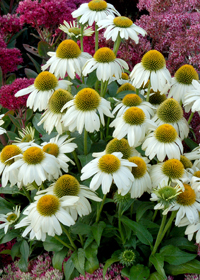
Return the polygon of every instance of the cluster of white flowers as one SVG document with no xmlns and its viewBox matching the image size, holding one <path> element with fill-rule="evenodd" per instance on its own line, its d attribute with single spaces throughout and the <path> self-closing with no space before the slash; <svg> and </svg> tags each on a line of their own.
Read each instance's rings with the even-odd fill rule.
<svg viewBox="0 0 200 280">
<path fill-rule="evenodd" d="M 190 240 L 194 232 L 198 231 L 196 242 L 200 243 L 200 223 L 198 211 L 200 211 L 200 148 L 184 157 L 182 140 L 188 136 L 189 126 L 183 115 L 182 103 L 185 107 L 186 111 L 199 112 L 199 102 L 200 86 L 195 69 L 187 65 L 180 68 L 172 79 L 167 67 L 164 56 L 156 50 L 151 50 L 144 55 L 141 62 L 135 65 L 127 80 L 139 91 L 139 95 L 134 92 L 125 95 L 123 99 L 117 98 L 112 99 L 116 102 L 114 109 L 109 101 L 105 99 L 105 89 L 99 94 L 98 90 L 87 87 L 82 88 L 74 97 L 71 93 L 70 89 L 76 76 L 85 77 L 91 72 L 96 71 L 96 75 L 103 88 L 112 80 L 123 84 L 122 80 L 124 69 L 128 71 L 128 63 L 116 57 L 116 51 L 106 47 L 98 49 L 93 56 L 82 51 L 73 39 L 81 36 L 81 26 L 86 23 L 91 26 L 95 22 L 99 30 L 105 28 L 104 38 L 115 41 L 129 38 L 138 43 L 140 35 L 145 36 L 146 32 L 141 28 L 135 25 L 129 18 L 121 16 L 112 5 L 102 0 L 94 0 L 83 4 L 71 15 L 79 19 L 78 23 L 69 24 L 59 27 L 72 38 L 62 41 L 56 51 L 47 53 L 51 57 L 42 68 L 43 72 L 38 75 L 33 85 L 16 93 L 16 97 L 28 94 L 27 107 L 44 112 L 38 125 L 42 125 L 49 134 L 55 129 L 59 132 L 57 136 L 39 145 L 32 141 L 25 143 L 14 143 L 3 148 L 0 154 L 0 172 L 2 176 L 2 186 L 5 187 L 9 181 L 11 187 L 16 184 L 20 187 L 41 186 L 45 180 L 54 181 L 45 191 L 40 189 L 32 202 L 23 213 L 26 217 L 17 224 L 16 228 L 27 227 L 21 236 L 25 236 L 30 232 L 30 239 L 34 238 L 44 241 L 47 234 L 51 236 L 62 234 L 62 224 L 69 226 L 74 224 L 78 216 L 86 215 L 91 212 L 91 206 L 87 198 L 97 201 L 102 201 L 94 192 L 101 186 L 104 196 L 109 192 L 114 183 L 119 193 L 123 196 L 130 193 L 131 198 L 137 198 L 142 196 L 144 192 L 151 193 L 151 201 L 159 201 L 154 209 L 163 209 L 164 216 L 170 211 L 177 211 L 175 223 L 179 226 L 188 224 L 186 232 Z M 91 178 L 89 188 L 80 184 L 74 176 L 67 174 L 69 162 L 74 163 L 67 154 L 73 152 L 77 145 L 63 133 L 76 131 L 80 134 L 84 131 L 91 133 L 100 131 L 101 126 L 105 127 L 105 118 L 112 119 L 108 128 L 114 128 L 112 134 L 113 140 L 108 143 L 104 152 L 93 154 L 94 159 L 84 166 L 81 171 L 81 181 Z M 19 208 L 13 212 L 15 219 L 10 218 L 11 213 L 0 217 L 5 229 L 19 217 Z M 167 98 L 161 104 L 148 102 L 158 96 Z M 86 26 L 82 31 L 84 36 L 90 36 L 93 32 Z M 70 81 L 64 79 L 67 74 Z M 194 164 L 189 160 L 195 160 Z"/>
</svg>

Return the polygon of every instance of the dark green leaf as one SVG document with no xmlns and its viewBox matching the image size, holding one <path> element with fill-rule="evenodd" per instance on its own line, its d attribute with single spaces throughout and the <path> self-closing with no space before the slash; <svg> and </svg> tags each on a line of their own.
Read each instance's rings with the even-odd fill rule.
<svg viewBox="0 0 200 280">
<path fill-rule="evenodd" d="M 48 236 L 47 237 L 45 241 L 46 242 L 43 242 L 44 249 L 47 251 L 52 251 L 56 252 L 62 250 L 64 246 L 63 245 L 63 244 L 59 242 L 56 238 Z M 58 238 L 64 239 L 62 236 Z M 66 242 L 67 244 L 66 240 L 64 240 Z"/>
<path fill-rule="evenodd" d="M 20 129 L 21 129 L 21 126 L 19 122 L 13 115 L 9 114 L 8 113 L 9 118 L 10 118 L 14 125 Z"/>
<path fill-rule="evenodd" d="M 189 138 L 185 138 L 187 139 L 184 139 L 184 141 L 190 149 L 191 150 L 192 150 L 198 146 L 198 144 Z"/>
<path fill-rule="evenodd" d="M 144 244 L 152 246 L 153 238 L 149 231 L 143 226 L 140 224 L 131 220 L 125 216 L 122 216 L 121 221 L 134 231 L 140 241 Z"/>
<path fill-rule="evenodd" d="M 162 277 L 166 278 L 165 272 L 163 268 L 164 266 L 164 258 L 161 254 L 157 253 L 158 254 L 152 255 L 150 256 L 149 260 L 154 266 L 157 271 Z"/>
<path fill-rule="evenodd" d="M 78 157 L 81 163 L 82 168 L 83 167 L 92 160 L 94 159 L 92 156 L 91 152 L 90 154 L 84 155 L 78 155 Z"/>
<path fill-rule="evenodd" d="M 27 69 L 26 67 L 24 71 L 27 78 L 36 78 L 38 75 L 39 74 L 34 71 L 28 68 Z"/>
<path fill-rule="evenodd" d="M 33 110 L 31 109 L 27 109 L 26 112 L 26 123 L 33 115 Z"/>
<path fill-rule="evenodd" d="M 22 257 L 21 257 L 18 263 L 18 265 L 19 269 L 23 272 L 27 272 L 28 270 L 28 264 L 26 260 Z"/>
<path fill-rule="evenodd" d="M 16 242 L 12 247 L 11 251 L 11 255 L 13 262 L 14 260 L 15 257 L 20 255 L 20 247 L 21 243 L 20 242 Z"/>
<path fill-rule="evenodd" d="M 87 77 L 86 83 L 89 87 L 93 87 L 94 86 L 97 79 L 96 75 L 96 71 L 93 71 L 90 75 L 89 73 L 88 79 Z"/>
<path fill-rule="evenodd" d="M 191 254 L 183 251 L 179 249 L 179 248 L 172 245 L 168 245 L 166 246 L 161 248 L 160 253 L 164 258 L 164 260 L 170 264 L 177 265 L 179 265 L 185 263 L 194 259 L 195 257 L 196 259 L 196 254 Z"/>
<path fill-rule="evenodd" d="M 19 136 L 15 133 L 11 131 L 7 131 L 8 138 L 11 140 L 15 140 L 16 136 L 17 137 Z"/>
<path fill-rule="evenodd" d="M 85 272 L 84 268 L 85 262 L 85 253 L 83 249 L 81 248 L 79 248 L 77 252 L 76 250 L 71 256 L 71 258 L 75 267 L 81 274 L 85 276 Z"/>
<path fill-rule="evenodd" d="M 196 252 L 197 250 L 197 245 L 195 245 L 193 241 L 189 241 L 187 238 L 183 237 L 176 237 L 169 239 L 162 243 L 163 247 L 167 245 L 173 245 L 178 247 L 178 248 L 187 250 L 192 252 Z"/>
<path fill-rule="evenodd" d="M 54 252 L 52 260 L 53 267 L 61 271 L 62 271 L 62 265 L 63 261 L 66 256 L 68 252 L 68 249 L 67 248 L 63 248 L 61 251 L 55 252 Z"/>
<path fill-rule="evenodd" d="M 131 267 L 130 272 L 130 280 L 144 280 L 148 278 L 150 274 L 149 268 L 144 266 L 145 265 L 138 264 L 136 265 Z"/>
<path fill-rule="evenodd" d="M 25 49 L 26 50 L 31 53 L 35 55 L 36 56 L 40 57 L 40 54 L 39 56 L 37 48 L 34 47 L 27 44 L 23 44 L 23 46 Z"/>
<path fill-rule="evenodd" d="M 103 231 L 106 226 L 105 222 L 101 221 L 97 224 L 92 225 L 91 230 L 92 228 L 92 232 L 96 242 L 97 242 L 98 246 L 100 245 L 100 242 Z"/>
<path fill-rule="evenodd" d="M 73 234 L 77 234 L 81 233 L 81 235 L 88 234 L 91 232 L 91 226 L 88 225 L 80 222 L 79 221 L 77 222 L 72 226 L 71 225 L 70 229 Z"/>
<path fill-rule="evenodd" d="M 42 57 L 46 58 L 48 57 L 47 52 L 52 51 L 53 51 L 53 48 L 45 41 L 40 41 L 38 44 L 38 54 Z"/>
<path fill-rule="evenodd" d="M 77 150 L 79 154 L 84 154 L 84 132 L 81 134 L 80 134 L 77 132 L 73 132 L 72 134 L 71 132 L 71 137 L 76 139 L 73 140 L 73 142 L 77 144 L 78 148 L 77 146 Z M 87 138 L 87 149 L 89 153 L 91 146 L 91 142 L 89 136 Z"/>
<path fill-rule="evenodd" d="M 33 118 L 32 122 L 35 128 L 40 134 L 44 135 L 46 134 L 46 130 L 44 129 L 42 123 L 39 127 L 38 124 L 40 122 L 41 118 L 41 114 L 37 113 L 36 113 Z"/>
<path fill-rule="evenodd" d="M 97 256 L 97 252 L 98 246 L 96 242 L 94 242 L 90 244 L 84 251 L 85 251 L 85 255 L 87 259 L 86 263 L 85 264 L 85 270 L 89 273 L 93 273 L 97 268 L 98 270 L 99 264 L 99 262 Z"/>
<path fill-rule="evenodd" d="M 65 278 L 65 280 L 70 280 L 74 279 L 74 275 L 73 273 L 75 269 L 72 259 L 71 258 L 66 261 L 68 262 L 64 262 L 63 266 Z"/>
<path fill-rule="evenodd" d="M 117 97 L 117 94 L 118 86 L 116 82 L 113 82 L 108 85 L 109 96 L 113 97 Z"/>
<path fill-rule="evenodd" d="M 109 259 L 108 259 L 105 264 L 103 270 L 103 279 L 104 279 L 108 268 L 114 263 L 119 261 L 119 258 L 118 257 L 114 257 Z"/>
<path fill-rule="evenodd" d="M 34 65 L 38 74 L 41 72 L 41 66 L 31 55 L 27 53 L 27 55 L 30 59 Z"/>
<path fill-rule="evenodd" d="M 129 278 L 130 278 L 130 268 L 128 267 L 124 267 L 121 271 L 121 275 L 126 277 Z"/>
<path fill-rule="evenodd" d="M 10 75 L 6 81 L 6 84 L 12 84 L 12 82 L 16 79 L 16 75 L 15 74 L 11 74 L 13 75 Z"/>
<path fill-rule="evenodd" d="M 12 203 L 5 200 L 4 198 L 0 197 L 0 213 L 2 214 L 6 214 L 11 211 L 12 211 L 12 210 L 15 205 Z"/>
<path fill-rule="evenodd" d="M 22 191 L 21 192 L 17 186 L 10 187 L 10 185 L 5 186 L 7 187 L 1 188 L 0 189 L 0 193 L 7 194 L 18 194 L 25 195 Z"/>
<path fill-rule="evenodd" d="M 0 254 L 4 254 L 11 255 L 11 250 L 4 250 L 0 252 Z"/>
<path fill-rule="evenodd" d="M 147 202 L 143 201 L 137 209 L 136 216 L 136 221 L 138 222 L 142 217 L 147 210 L 152 209 L 154 208 L 154 204 L 151 202 Z"/>
<path fill-rule="evenodd" d="M 176 265 L 166 264 L 164 268 L 166 273 L 166 274 L 171 275 L 176 275 L 183 274 L 187 273 L 200 274 L 200 262 L 197 260 L 193 260 L 191 261 L 180 265 Z"/>
<path fill-rule="evenodd" d="M 29 251 L 29 246 L 27 241 L 25 240 L 23 240 L 20 246 L 20 252 L 25 261 L 28 263 Z"/>
<path fill-rule="evenodd" d="M 152 273 L 148 279 L 149 280 L 166 280 L 167 278 L 161 275 L 157 272 L 153 272 L 155 273 Z"/>
</svg>

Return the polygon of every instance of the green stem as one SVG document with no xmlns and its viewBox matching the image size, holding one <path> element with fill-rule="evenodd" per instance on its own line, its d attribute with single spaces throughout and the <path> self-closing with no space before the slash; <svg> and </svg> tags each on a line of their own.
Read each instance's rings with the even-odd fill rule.
<svg viewBox="0 0 200 280">
<path fill-rule="evenodd" d="M 136 94 L 139 95 L 140 90 L 137 88 L 136 89 Z"/>
<path fill-rule="evenodd" d="M 74 248 L 73 248 L 62 240 L 57 236 L 56 235 L 53 237 L 66 247 L 73 251 L 74 251 Z"/>
<path fill-rule="evenodd" d="M 104 203 L 106 198 L 106 194 L 105 194 L 102 201 L 99 209 L 97 210 L 96 223 L 98 223 L 100 218 L 100 215 L 102 211 Z"/>
<path fill-rule="evenodd" d="M 81 166 L 78 158 L 77 155 L 76 151 L 74 150 L 72 153 L 73 156 L 77 166 L 79 174 L 80 172 L 81 174 Z"/>
<path fill-rule="evenodd" d="M 104 98 L 107 90 L 108 82 L 110 81 L 105 81 L 104 84 L 103 96 Z"/>
<path fill-rule="evenodd" d="M 34 202 L 33 201 L 29 193 L 23 185 L 22 188 L 24 192 L 30 203 Z"/>
<path fill-rule="evenodd" d="M 84 131 L 84 155 L 87 155 L 87 134 L 88 134 L 85 128 Z"/>
<path fill-rule="evenodd" d="M 84 243 L 83 238 L 81 234 L 79 234 L 80 241 L 82 248 L 84 245 Z"/>
<path fill-rule="evenodd" d="M 119 48 L 121 42 L 121 38 L 119 33 L 118 31 L 118 36 L 116 41 L 115 42 L 113 49 L 114 54 L 116 55 Z"/>
<path fill-rule="evenodd" d="M 155 210 L 154 214 L 152 218 L 152 221 L 153 223 L 157 215 L 158 211 L 159 210 Z"/>
<path fill-rule="evenodd" d="M 104 83 L 101 79 L 101 87 L 100 96 L 103 97 L 104 91 Z"/>
<path fill-rule="evenodd" d="M 33 183 L 32 181 L 32 185 L 34 186 L 34 188 L 38 190 L 39 188 L 35 181 Z"/>
<path fill-rule="evenodd" d="M 149 79 L 148 89 L 147 94 L 146 101 L 149 102 L 149 97 L 150 95 L 151 83 Z"/>
<path fill-rule="evenodd" d="M 106 137 L 110 136 L 109 135 L 109 127 L 110 121 L 110 117 L 108 117 L 106 127 Z"/>
<path fill-rule="evenodd" d="M 40 187 L 41 187 L 41 189 L 45 190 L 45 186 L 44 188 L 43 182 Z"/>
<path fill-rule="evenodd" d="M 165 235 L 167 231 L 170 227 L 177 213 L 177 211 L 172 211 L 171 215 L 165 227 L 165 228 L 162 233 L 160 238 L 160 242 L 161 242 Z"/>
<path fill-rule="evenodd" d="M 132 220 L 134 206 L 134 202 L 133 204 L 132 202 L 130 210 L 130 216 Z"/>
<path fill-rule="evenodd" d="M 64 232 L 67 236 L 73 249 L 75 249 L 76 251 L 77 248 L 70 235 L 67 229 L 62 225 L 61 226 Z"/>
<path fill-rule="evenodd" d="M 84 50 L 83 45 L 83 34 L 84 26 L 85 25 L 81 24 L 81 27 L 80 31 L 81 35 L 80 38 L 81 48 L 81 52 L 85 51 Z"/>
<path fill-rule="evenodd" d="M 163 215 L 162 218 L 162 219 L 160 227 L 156 240 L 155 244 L 152 251 L 151 255 L 154 255 L 155 254 L 160 243 L 162 239 L 161 240 L 161 236 L 163 232 L 165 225 L 167 217 L 167 215 Z"/>
<path fill-rule="evenodd" d="M 95 24 L 95 53 L 98 49 L 98 36 L 99 32 L 97 31 L 98 27 L 96 23 Z"/>
<path fill-rule="evenodd" d="M 190 116 L 188 120 L 188 123 L 189 125 L 193 117 L 194 113 L 195 112 L 191 112 Z"/>
<path fill-rule="evenodd" d="M 121 222 L 121 204 L 119 204 L 118 211 L 118 228 L 121 238 L 123 245 L 125 243 L 125 239 L 123 234 Z"/>
</svg>

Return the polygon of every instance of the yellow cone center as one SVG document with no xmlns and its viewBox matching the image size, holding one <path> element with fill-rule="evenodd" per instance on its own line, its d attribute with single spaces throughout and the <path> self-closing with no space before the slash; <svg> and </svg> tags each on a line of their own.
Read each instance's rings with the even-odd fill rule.
<svg viewBox="0 0 200 280">
<path fill-rule="evenodd" d="M 164 125 L 160 125 L 155 131 L 155 136 L 158 141 L 164 143 L 171 143 L 175 141 L 178 135 L 176 130 L 172 125 L 168 124 L 162 124 Z"/>
<path fill-rule="evenodd" d="M 123 154 L 123 158 L 126 159 L 128 159 L 130 157 L 131 153 L 131 149 L 130 145 L 129 145 L 127 140 L 124 138 L 123 138 L 120 140 L 119 140 L 116 138 L 113 139 L 107 144 L 106 149 L 106 154 L 112 154 L 114 152 L 121 152 Z"/>
<path fill-rule="evenodd" d="M 80 28 L 76 27 L 71 27 L 73 28 L 69 28 L 68 31 L 69 32 L 74 34 L 75 35 L 79 35 L 81 32 Z"/>
<path fill-rule="evenodd" d="M 43 150 L 44 152 L 55 156 L 56 158 L 59 154 L 59 148 L 57 144 L 53 143 L 49 143 L 43 146 Z"/>
<path fill-rule="evenodd" d="M 131 91 L 135 92 L 136 90 L 134 86 L 132 84 L 128 83 L 125 83 L 119 87 L 117 91 L 117 94 L 123 91 Z"/>
<path fill-rule="evenodd" d="M 122 73 L 121 79 L 122 78 L 124 80 L 129 80 L 129 77 L 127 73 Z"/>
<path fill-rule="evenodd" d="M 110 154 L 105 154 L 107 155 L 102 156 L 99 160 L 98 164 L 99 168 L 102 172 L 108 173 L 110 174 L 115 172 L 120 168 L 121 164 L 120 160 L 114 155 Z"/>
<path fill-rule="evenodd" d="M 65 59 L 70 59 L 79 57 L 81 53 L 81 51 L 77 43 L 70 39 L 67 39 L 60 43 L 56 51 L 56 55 L 58 58 Z"/>
<path fill-rule="evenodd" d="M 62 107 L 68 102 L 73 99 L 73 97 L 71 93 L 63 89 L 57 89 L 50 98 L 49 101 L 48 105 L 51 112 L 55 114 L 60 114 Z M 62 112 L 64 113 L 67 111 L 65 110 Z"/>
<path fill-rule="evenodd" d="M 80 185 L 77 179 L 73 176 L 67 174 L 60 177 L 56 182 L 54 186 L 53 191 L 56 196 L 60 198 L 67 195 L 72 196 L 77 196 L 80 190 Z"/>
<path fill-rule="evenodd" d="M 193 173 L 193 176 L 200 178 L 200 171 L 197 171 Z"/>
<path fill-rule="evenodd" d="M 138 166 L 136 167 L 132 167 L 132 173 L 134 176 L 134 177 L 138 179 L 144 176 L 147 170 L 147 167 L 145 162 L 142 158 L 135 156 L 128 159 L 131 162 L 135 163 Z"/>
<path fill-rule="evenodd" d="M 179 103 L 174 99 L 172 98 L 168 98 L 170 99 L 167 99 L 158 107 L 157 114 L 160 119 L 164 122 L 169 123 L 174 123 L 179 121 L 183 116 L 183 111 Z"/>
<path fill-rule="evenodd" d="M 186 156 L 182 155 L 180 156 L 180 160 L 183 165 L 185 169 L 188 168 L 192 168 L 192 163 Z"/>
<path fill-rule="evenodd" d="M 192 83 L 193 78 L 195 80 L 199 80 L 199 77 L 197 72 L 192 65 L 187 65 L 187 64 L 182 66 L 176 71 L 175 76 L 176 79 L 179 83 L 187 85 L 193 84 Z"/>
<path fill-rule="evenodd" d="M 11 213 L 13 214 L 8 215 L 6 219 L 7 219 L 8 222 L 13 222 L 17 219 L 17 215 L 15 213 Z"/>
<path fill-rule="evenodd" d="M 188 206 L 194 204 L 196 200 L 196 196 L 195 191 L 191 188 L 192 187 L 186 184 L 183 184 L 185 189 L 184 191 L 177 196 L 177 203 L 181 205 Z"/>
<path fill-rule="evenodd" d="M 123 116 L 124 121 L 129 124 L 132 125 L 141 125 L 145 120 L 145 114 L 142 109 L 141 109 L 137 107 L 130 107 L 130 108 L 126 110 Z"/>
<path fill-rule="evenodd" d="M 59 198 L 54 195 L 48 194 L 46 194 L 39 199 L 37 203 L 37 211 L 41 214 L 39 215 L 46 216 L 51 216 L 55 214 L 58 210 L 60 206 L 60 203 Z"/>
<path fill-rule="evenodd" d="M 36 78 L 34 82 L 34 85 L 37 90 L 43 91 L 47 91 L 55 89 L 58 84 L 58 81 L 56 77 L 51 73 L 47 71 L 43 71 L 45 72 L 41 72 Z"/>
<path fill-rule="evenodd" d="M 94 58 L 97 62 L 102 63 L 107 63 L 112 62 L 114 61 L 116 57 L 113 51 L 107 47 L 104 47 L 99 49 L 95 52 L 94 57 Z"/>
<path fill-rule="evenodd" d="M 89 9 L 93 11 L 98 11 L 96 12 L 106 10 L 107 6 L 107 5 L 106 1 L 100 0 L 93 0 L 89 2 L 88 5 Z"/>
<path fill-rule="evenodd" d="M 122 102 L 124 105 L 129 107 L 136 106 L 140 105 L 142 103 L 142 99 L 136 94 L 128 94 L 123 98 Z"/>
<path fill-rule="evenodd" d="M 21 149 L 16 145 L 8 145 L 6 146 L 2 149 L 0 156 L 0 159 L 3 164 L 8 165 L 12 164 L 14 161 L 14 159 L 8 160 L 14 156 L 18 155 L 22 153 Z"/>
<path fill-rule="evenodd" d="M 155 93 L 149 97 L 149 102 L 154 105 L 159 105 L 167 99 L 167 98 L 165 94 L 160 94 L 160 92 L 157 92 Z"/>
<path fill-rule="evenodd" d="M 31 147 L 27 149 L 23 154 L 23 158 L 26 163 L 31 165 L 32 163 L 33 165 L 41 163 L 45 156 L 45 155 L 42 149 L 38 147 Z"/>
<path fill-rule="evenodd" d="M 130 27 L 133 23 L 131 19 L 128 18 L 123 16 L 118 16 L 120 17 L 115 17 L 113 21 L 113 22 L 117 27 L 126 28 Z"/>
<path fill-rule="evenodd" d="M 164 174 L 170 178 L 174 179 L 178 179 L 182 177 L 184 173 L 184 167 L 183 165 L 179 160 L 175 159 L 170 159 L 166 161 L 165 161 L 162 166 L 162 170 Z"/>
<path fill-rule="evenodd" d="M 150 50 L 142 57 L 142 61 L 141 62 L 143 66 L 146 69 L 144 70 L 155 71 L 162 69 L 165 65 L 165 59 L 164 57 L 159 51 L 155 50 Z"/>
<path fill-rule="evenodd" d="M 90 88 L 85 88 L 81 90 L 77 93 L 77 94 L 75 98 L 74 103 L 77 109 L 83 111 L 91 111 L 97 109 L 100 103 L 101 99 L 98 93 L 94 90 Z"/>
</svg>

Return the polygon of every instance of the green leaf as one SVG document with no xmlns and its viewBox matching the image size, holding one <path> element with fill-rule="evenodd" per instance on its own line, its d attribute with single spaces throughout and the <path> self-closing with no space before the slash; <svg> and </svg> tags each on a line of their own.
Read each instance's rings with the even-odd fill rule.
<svg viewBox="0 0 200 280">
<path fill-rule="evenodd" d="M 181 249 L 184 249 L 188 251 L 195 252 L 196 254 L 197 249 L 197 245 L 195 245 L 193 241 L 189 241 L 187 238 L 183 237 L 176 237 L 169 239 L 162 243 L 163 247 L 167 245 L 172 245 L 176 246 Z"/>
<path fill-rule="evenodd" d="M 155 273 L 152 273 L 148 279 L 149 280 L 166 280 L 167 278 L 161 275 L 157 272 L 153 272 Z"/>
<path fill-rule="evenodd" d="M 40 134 L 44 135 L 46 134 L 46 130 L 43 128 L 43 124 L 42 123 L 39 127 L 38 124 L 40 122 L 41 118 L 41 114 L 37 113 L 36 113 L 33 118 L 32 122 L 35 128 Z"/>
<path fill-rule="evenodd" d="M 61 244 L 63 243 L 61 243 L 53 237 L 47 236 L 46 240 L 44 241 L 46 242 L 43 242 L 44 249 L 47 251 L 53 251 L 55 252 L 59 251 L 63 249 L 64 245 Z M 61 235 L 60 238 L 61 239 L 67 243 L 68 243 Z"/>
<path fill-rule="evenodd" d="M 130 272 L 130 280 L 144 280 L 148 278 L 150 274 L 149 268 L 144 266 L 145 265 L 138 264 L 136 265 L 131 267 Z"/>
<path fill-rule="evenodd" d="M 40 54 L 39 56 L 37 48 L 34 47 L 27 44 L 23 44 L 24 49 L 29 52 L 35 55 L 36 56 L 40 57 Z"/>
<path fill-rule="evenodd" d="M 40 41 L 38 44 L 38 54 L 42 57 L 46 58 L 48 57 L 47 52 L 55 50 L 45 41 Z"/>
<path fill-rule="evenodd" d="M 189 138 L 185 138 L 184 141 L 186 144 L 190 149 L 191 150 L 192 150 L 198 146 L 198 144 Z"/>
<path fill-rule="evenodd" d="M 41 72 L 41 66 L 31 55 L 27 53 L 27 55 L 30 59 L 34 65 L 38 74 Z"/>
<path fill-rule="evenodd" d="M 0 197 L 0 213 L 2 214 L 6 214 L 11 211 L 12 211 L 12 210 L 15 205 L 12 203 L 5 200 L 4 198 Z"/>
<path fill-rule="evenodd" d="M 85 262 L 85 251 L 81 248 L 79 248 L 77 252 L 76 250 L 71 256 L 71 258 L 75 267 L 81 274 L 85 276 L 85 272 L 84 268 Z"/>
<path fill-rule="evenodd" d="M 165 272 L 163 268 L 164 266 L 164 258 L 161 254 L 157 253 L 158 254 L 152 255 L 150 256 L 149 260 L 154 266 L 157 271 L 162 277 L 166 278 Z"/>
<path fill-rule="evenodd" d="M 85 241 L 84 248 L 85 249 L 94 241 L 94 237 L 92 233 L 89 233 L 88 236 L 87 240 Z"/>
<path fill-rule="evenodd" d="M 168 245 L 166 246 L 161 248 L 160 253 L 164 258 L 164 260 L 170 264 L 177 265 L 179 265 L 185 263 L 194 259 L 195 257 L 196 259 L 196 254 L 191 254 L 183 251 L 179 249 L 179 248 L 172 245 Z"/>
<path fill-rule="evenodd" d="M 131 206 L 135 199 L 129 199 L 128 202 L 127 202 L 123 204 L 122 205 L 121 214 L 122 214 L 129 209 L 130 205 Z"/>
<path fill-rule="evenodd" d="M 128 94 L 135 93 L 131 90 L 125 90 L 127 91 L 123 91 L 117 94 L 116 97 L 118 99 L 123 99 L 125 95 L 126 96 Z"/>
<path fill-rule="evenodd" d="M 6 81 L 6 84 L 12 84 L 12 82 L 16 79 L 16 75 L 15 74 L 11 74 L 13 75 L 10 75 Z"/>
<path fill-rule="evenodd" d="M 29 246 L 27 241 L 25 240 L 23 240 L 20 246 L 20 252 L 22 256 L 27 263 L 28 265 L 29 250 Z"/>
<path fill-rule="evenodd" d="M 86 155 L 78 155 L 78 157 L 81 163 L 82 168 L 83 167 L 92 160 L 95 158 L 93 158 L 91 153 L 90 153 Z"/>
<path fill-rule="evenodd" d="M 31 119 L 31 118 L 33 115 L 33 110 L 31 109 L 27 109 L 26 112 L 26 122 Z"/>
<path fill-rule="evenodd" d="M 122 223 L 123 223 L 128 226 L 131 230 L 133 230 L 140 241 L 144 244 L 152 246 L 153 238 L 151 234 L 145 227 L 138 223 L 131 220 L 125 216 L 122 216 L 121 219 Z"/>
<path fill-rule="evenodd" d="M 93 87 L 94 86 L 96 81 L 97 81 L 96 71 L 93 71 L 90 75 L 89 73 L 88 79 L 87 77 L 86 83 L 89 87 Z"/>
<path fill-rule="evenodd" d="M 138 222 L 142 217 L 147 210 L 155 208 L 154 207 L 154 206 L 152 202 L 147 202 L 143 201 L 137 209 L 136 216 L 136 221 Z"/>
<path fill-rule="evenodd" d="M 17 137 L 19 136 L 15 133 L 11 131 L 7 131 L 8 138 L 11 140 L 15 140 L 16 136 Z"/>
<path fill-rule="evenodd" d="M 91 227 L 94 238 L 98 245 L 99 247 L 100 243 L 101 237 L 104 229 L 106 226 L 105 222 L 101 221 L 97 224 L 93 224 L 92 227 Z"/>
<path fill-rule="evenodd" d="M 16 186 L 10 187 L 10 184 L 5 187 L 3 188 L 0 188 L 0 193 L 5 194 L 13 194 L 11 195 L 16 194 L 20 194 L 25 196 L 24 192 L 20 191 L 18 187 Z"/>
<path fill-rule="evenodd" d="M 21 243 L 20 242 L 16 242 L 12 247 L 11 251 L 11 255 L 13 262 L 14 260 L 15 257 L 20 255 L 20 247 Z"/>
<path fill-rule="evenodd" d="M 11 250 L 4 250 L 0 252 L 0 254 L 4 254 L 11 255 Z"/>
<path fill-rule="evenodd" d="M 130 268 L 128 267 L 124 267 L 121 271 L 121 275 L 126 277 L 129 278 L 130 278 Z"/>
<path fill-rule="evenodd" d="M 39 74 L 34 71 L 28 68 L 27 69 L 26 67 L 24 71 L 27 78 L 36 78 L 38 75 Z"/>
<path fill-rule="evenodd" d="M 195 274 L 200 274 L 200 261 L 196 260 L 192 260 L 192 261 L 179 265 L 176 265 L 166 264 L 164 268 L 167 275 L 176 275 L 188 273 Z"/>
<path fill-rule="evenodd" d="M 81 134 L 80 134 L 77 132 L 73 132 L 72 134 L 71 132 L 71 137 L 76 139 L 73 140 L 73 142 L 77 144 L 78 147 L 77 148 L 78 153 L 83 155 L 84 153 L 84 132 Z M 91 146 L 91 142 L 89 136 L 87 138 L 87 149 L 89 153 Z"/>
<path fill-rule="evenodd" d="M 114 263 L 119 261 L 119 258 L 118 257 L 114 257 L 109 259 L 108 259 L 105 264 L 103 270 L 103 279 L 104 279 L 108 268 Z"/>
<path fill-rule="evenodd" d="M 92 274 L 95 270 L 99 268 L 99 262 L 97 257 L 98 247 L 97 243 L 95 241 L 92 243 L 84 250 L 85 252 L 86 260 L 87 258 L 85 265 L 85 269 L 87 272 Z"/>
<path fill-rule="evenodd" d="M 65 280 L 70 280 L 74 279 L 74 276 L 75 278 L 73 271 L 74 273 L 75 269 L 72 259 L 71 258 L 66 261 L 68 262 L 64 262 L 63 266 L 65 278 Z"/>
<path fill-rule="evenodd" d="M 71 232 L 74 234 L 79 234 L 81 231 L 81 235 L 88 234 L 91 232 L 91 226 L 80 222 L 78 220 L 74 225 L 70 227 Z"/>
<path fill-rule="evenodd" d="M 118 86 L 116 82 L 115 81 L 111 83 L 110 83 L 107 88 L 108 88 L 110 98 L 111 97 L 117 97 L 116 93 L 117 95 Z"/>
<path fill-rule="evenodd" d="M 61 251 L 55 252 L 54 252 L 52 260 L 53 267 L 61 271 L 62 271 L 62 265 L 63 261 L 67 254 L 69 250 L 67 248 L 63 248 Z"/>
<path fill-rule="evenodd" d="M 19 122 L 13 115 L 9 114 L 8 115 L 14 125 L 20 129 L 21 129 L 21 126 Z"/>
</svg>

